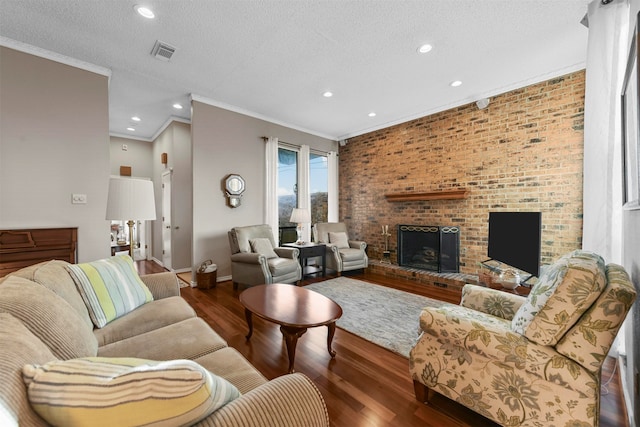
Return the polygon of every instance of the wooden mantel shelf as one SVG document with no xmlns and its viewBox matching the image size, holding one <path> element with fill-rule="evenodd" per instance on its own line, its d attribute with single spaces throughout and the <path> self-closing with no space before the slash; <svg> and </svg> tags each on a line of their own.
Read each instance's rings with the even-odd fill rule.
<svg viewBox="0 0 640 427">
<path fill-rule="evenodd" d="M 385 194 L 387 201 L 392 202 L 423 201 L 434 200 L 443 200 L 466 199 L 468 191 L 465 189 L 457 189 L 455 190 L 445 190 L 429 192 L 399 193 Z"/>
</svg>

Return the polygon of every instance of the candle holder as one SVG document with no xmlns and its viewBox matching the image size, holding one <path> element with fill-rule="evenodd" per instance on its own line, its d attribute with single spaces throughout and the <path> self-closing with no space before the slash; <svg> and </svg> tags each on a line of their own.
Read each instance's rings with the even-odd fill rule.
<svg viewBox="0 0 640 427">
<path fill-rule="evenodd" d="M 387 264 L 391 264 L 391 260 L 390 253 L 388 246 L 388 240 L 390 236 L 388 232 L 388 225 L 383 225 L 382 228 L 382 236 L 384 237 L 385 247 L 384 245 L 383 257 L 380 262 L 383 263 Z"/>
</svg>

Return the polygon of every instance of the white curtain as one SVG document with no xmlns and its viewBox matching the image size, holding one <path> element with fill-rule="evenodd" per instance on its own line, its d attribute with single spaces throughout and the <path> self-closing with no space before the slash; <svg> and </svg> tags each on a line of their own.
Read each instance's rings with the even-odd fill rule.
<svg viewBox="0 0 640 427">
<path fill-rule="evenodd" d="M 628 4 L 624 1 L 614 2 L 603 6 L 600 0 L 595 0 L 589 4 L 588 15 L 589 32 L 587 57 L 585 99 L 584 140 L 583 248 L 598 253 L 608 262 L 622 262 L 622 193 L 621 114 L 620 99 L 622 83 L 625 71 L 628 33 Z"/>
<path fill-rule="evenodd" d="M 583 248 L 600 254 L 608 262 L 622 263 L 623 238 L 622 221 L 622 195 L 621 100 L 621 94 L 627 59 L 629 32 L 629 7 L 627 1 L 618 1 L 603 6 L 600 0 L 595 0 L 590 3 L 588 13 L 589 34 L 588 43 L 585 96 L 583 223 Z M 628 325 L 625 321 L 609 354 L 625 353 L 625 330 Z"/>
<path fill-rule="evenodd" d="M 339 191 L 338 184 L 338 154 L 334 151 L 328 152 L 328 222 L 339 222 L 339 199 L 338 195 Z"/>
<path fill-rule="evenodd" d="M 278 210 L 278 138 L 273 137 L 269 137 L 266 142 L 265 147 L 265 193 L 266 197 L 265 204 L 264 223 L 271 226 L 275 241 L 279 242 L 278 229 L 279 231 Z"/>
<path fill-rule="evenodd" d="M 301 145 L 299 150 L 298 173 L 298 208 L 304 208 L 308 210 L 310 209 L 310 168 L 309 164 L 310 152 L 310 147 L 307 145 Z M 310 223 L 306 223 L 302 225 L 302 240 L 306 242 L 311 242 Z"/>
</svg>

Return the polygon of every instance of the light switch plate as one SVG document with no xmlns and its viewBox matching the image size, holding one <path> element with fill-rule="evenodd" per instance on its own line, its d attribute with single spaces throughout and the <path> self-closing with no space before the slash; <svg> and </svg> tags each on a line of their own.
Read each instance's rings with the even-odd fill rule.
<svg viewBox="0 0 640 427">
<path fill-rule="evenodd" d="M 87 202 L 87 195 L 85 194 L 74 194 L 76 193 L 72 194 L 72 204 L 86 204 Z"/>
</svg>

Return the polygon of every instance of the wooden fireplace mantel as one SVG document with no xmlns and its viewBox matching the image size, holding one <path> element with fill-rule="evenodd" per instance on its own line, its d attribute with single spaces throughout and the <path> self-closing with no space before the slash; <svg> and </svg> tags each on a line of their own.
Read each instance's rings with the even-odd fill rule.
<svg viewBox="0 0 640 427">
<path fill-rule="evenodd" d="M 463 188 L 462 189 L 448 190 L 444 190 L 428 192 L 391 193 L 385 195 L 387 201 L 392 202 L 423 201 L 436 200 L 448 200 L 463 199 L 467 198 L 468 190 Z"/>
</svg>

